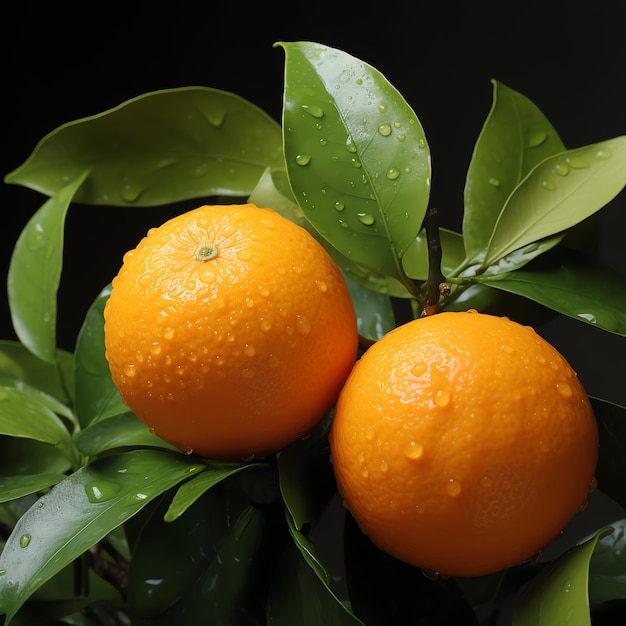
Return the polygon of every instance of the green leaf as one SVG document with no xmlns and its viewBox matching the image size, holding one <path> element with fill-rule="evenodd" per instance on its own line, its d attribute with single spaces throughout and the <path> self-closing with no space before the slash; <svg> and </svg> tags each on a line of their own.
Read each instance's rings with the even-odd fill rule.
<svg viewBox="0 0 626 626">
<path fill-rule="evenodd" d="M 187 509 L 207 491 L 227 478 L 243 471 L 259 469 L 267 467 L 265 464 L 259 463 L 236 464 L 216 461 L 206 462 L 205 469 L 199 474 L 179 487 L 169 507 L 165 513 L 164 518 L 165 522 L 171 522 L 175 520 L 185 513 Z"/>
<path fill-rule="evenodd" d="M 65 418 L 73 425 L 77 423 L 74 414 L 70 408 L 52 396 L 44 392 L 39 389 L 24 382 L 5 375 L 0 374 L 0 397 L 2 397 L 2 389 L 11 388 L 16 389 L 27 396 L 32 397 L 35 401 L 39 401 L 45 405 L 53 412 Z"/>
<path fill-rule="evenodd" d="M 294 442 L 279 452 L 276 458 L 280 491 L 291 522 L 296 530 L 300 531 L 307 524 L 317 522 L 321 514 L 336 491 L 336 485 L 328 457 L 329 451 L 327 439 L 332 419 L 330 414 L 319 423 L 309 437 Z"/>
<path fill-rule="evenodd" d="M 12 321 L 17 336 L 26 347 L 43 361 L 54 363 L 56 356 L 57 293 L 63 261 L 63 247 L 65 218 L 69 205 L 87 176 L 84 166 L 70 181 L 59 187 L 55 196 L 51 197 L 30 219 L 18 237 L 10 262 L 7 280 L 7 289 Z"/>
<path fill-rule="evenodd" d="M 42 474 L 63 474 L 71 470 L 73 465 L 73 459 L 69 459 L 66 454 L 59 447 L 32 439 L 8 436 L 0 436 L 0 474 L 6 476 Z"/>
<path fill-rule="evenodd" d="M 594 397 L 589 398 L 598 423 L 599 441 L 599 457 L 595 475 L 598 487 L 601 491 L 620 505 L 626 508 L 626 484 L 624 480 L 626 473 L 626 408 L 617 405 Z"/>
<path fill-rule="evenodd" d="M 485 283 L 492 287 L 523 296 L 565 315 L 612 333 L 622 336 L 626 336 L 626 277 L 600 262 L 578 252 L 561 248 L 556 248 L 543 256 L 529 269 L 520 269 L 496 278 Z"/>
<path fill-rule="evenodd" d="M 16 388 L 5 387 L 0 389 L 0 434 L 15 437 L 29 438 L 59 447 L 69 459 L 73 459 L 73 442 L 70 434 L 60 418 L 50 409 L 46 401 L 32 394 Z"/>
<path fill-rule="evenodd" d="M 389 296 L 373 291 L 347 278 L 347 282 L 357 316 L 358 331 L 360 336 L 372 341 L 376 341 L 395 327 L 395 321 L 393 309 Z"/>
<path fill-rule="evenodd" d="M 131 412 L 126 409 L 126 412 L 92 423 L 80 432 L 75 439 L 75 446 L 86 456 L 93 457 L 107 451 L 122 447 L 154 447 L 167 449 L 173 451 L 180 452 L 176 447 L 166 442 L 151 432 L 148 427 L 143 423 Z"/>
<path fill-rule="evenodd" d="M 523 95 L 498 82 L 493 80 L 493 104 L 475 146 L 467 175 L 464 192 L 463 234 L 468 258 L 475 257 L 485 250 L 504 204 L 520 181 L 537 165 L 546 158 L 563 151 L 565 147 L 553 127 L 536 105 Z"/>
<path fill-rule="evenodd" d="M 90 307 L 79 332 L 77 339 L 75 353 L 75 381 L 76 411 L 80 422 L 83 427 L 96 420 L 116 413 L 120 414 L 128 411 L 127 407 L 123 404 L 120 396 L 112 380 L 108 364 L 105 355 L 103 311 L 111 291 L 110 283 L 98 295 Z"/>
<path fill-rule="evenodd" d="M 301 550 L 296 549 L 292 541 L 287 543 L 279 559 L 270 587 L 267 604 L 267 626 L 320 626 L 349 626 L 364 625 L 338 598 L 328 585 L 323 582 L 303 557 Z"/>
<path fill-rule="evenodd" d="M 60 482 L 67 477 L 62 474 L 31 474 L 33 475 L 0 477 L 0 502 L 4 502 L 35 493 Z"/>
<path fill-rule="evenodd" d="M 57 195 L 67 180 L 75 179 L 87 164 L 90 170 L 88 182 L 76 195 L 77 203 L 122 206 L 152 206 L 205 196 L 248 196 L 266 167 L 283 167 L 282 138 L 279 124 L 259 108 L 235 94 L 203 87 L 186 87 L 152 92 L 136 97 L 100 114 L 64 124 L 44 138 L 24 164 L 5 178 L 6 182 L 24 185 L 48 195 Z"/>
<path fill-rule="evenodd" d="M 626 135 L 561 153 L 545 160 L 535 167 L 510 195 L 500 214 L 488 245 L 486 254 L 482 264 L 484 268 L 511 252 L 524 246 L 564 231 L 579 223 L 606 205 L 622 191 L 626 183 Z"/>
<path fill-rule="evenodd" d="M 221 490 L 211 490 L 182 517 L 170 523 L 162 522 L 162 509 L 157 510 L 141 534 L 134 553 L 129 583 L 129 601 L 132 626 L 195 626 L 199 624 L 226 624 L 234 626 L 262 626 L 266 585 L 263 580 L 273 555 L 265 551 L 269 525 L 267 517 L 263 511 L 245 502 L 222 494 Z"/>
<path fill-rule="evenodd" d="M 589 575 L 589 595 L 591 603 L 600 603 L 617 599 L 626 600 L 626 517 L 611 523 L 613 532 L 602 537 L 597 543 L 590 562 Z"/>
<path fill-rule="evenodd" d="M 513 626 L 554 626 L 554 624 L 566 623 L 572 626 L 591 626 L 588 591 L 589 562 L 599 539 L 612 531 L 610 527 L 601 530 L 593 537 L 582 544 L 576 546 L 567 553 L 546 567 L 530 584 L 514 611 Z"/>
<path fill-rule="evenodd" d="M 12 341 L 0 340 L 0 374 L 5 380 L 12 379 L 16 388 L 22 384 L 29 385 L 54 398 L 64 405 L 71 404 L 74 384 L 73 372 L 74 364 L 74 356 L 70 353 L 58 349 L 56 353 L 55 364 L 47 363 L 36 356 L 21 343 Z"/>
<path fill-rule="evenodd" d="M 79 470 L 55 486 L 38 500 L 18 521 L 0 557 L 0 571 L 4 572 L 3 583 L 0 587 L 0 604 L 6 611 L 7 624 L 35 590 L 114 529 L 134 515 L 154 498 L 199 470 L 202 466 L 192 462 L 184 456 L 150 450 L 137 450 L 122 454 L 109 456 Z"/>
<path fill-rule="evenodd" d="M 293 194 L 305 215 L 323 237 L 353 262 L 404 282 L 401 258 L 421 228 L 430 195 L 430 153 L 420 121 L 402 96 L 376 69 L 342 51 L 310 42 L 280 43 L 286 53 L 283 125 L 286 165 Z"/>
</svg>

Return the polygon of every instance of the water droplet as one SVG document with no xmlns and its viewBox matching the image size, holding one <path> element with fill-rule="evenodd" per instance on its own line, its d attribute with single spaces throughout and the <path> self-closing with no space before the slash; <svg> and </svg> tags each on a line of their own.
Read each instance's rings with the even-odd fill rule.
<svg viewBox="0 0 626 626">
<path fill-rule="evenodd" d="M 324 293 L 327 292 L 328 288 L 327 284 L 323 281 L 321 280 L 316 280 L 315 283 L 320 292 Z"/>
<path fill-rule="evenodd" d="M 387 110 L 387 105 L 383 103 L 378 106 L 379 111 L 382 113 L 386 112 Z"/>
<path fill-rule="evenodd" d="M 311 116 L 315 118 L 321 118 L 325 115 L 321 107 L 314 105 L 302 105 L 302 109 Z"/>
<path fill-rule="evenodd" d="M 528 141 L 528 147 L 531 148 L 537 147 L 543 144 L 547 139 L 547 133 L 544 131 L 536 131 L 529 136 Z"/>
<path fill-rule="evenodd" d="M 354 153 L 357 149 L 351 137 L 346 138 L 346 149 L 350 152 Z"/>
<path fill-rule="evenodd" d="M 426 363 L 422 361 L 418 361 L 420 362 L 416 362 L 410 372 L 413 376 L 419 377 L 423 375 L 427 371 L 428 367 Z"/>
<path fill-rule="evenodd" d="M 122 186 L 121 191 L 121 195 L 123 199 L 127 202 L 132 203 L 138 200 L 138 199 L 142 193 L 142 189 L 140 186 L 132 184 L 127 182 Z"/>
<path fill-rule="evenodd" d="M 451 478 L 446 486 L 446 490 L 448 494 L 453 497 L 458 496 L 461 492 L 462 488 L 460 483 Z"/>
<path fill-rule="evenodd" d="M 395 180 L 400 176 L 400 172 L 398 169 L 394 168 L 390 168 L 386 173 L 386 178 L 390 180 Z"/>
<path fill-rule="evenodd" d="M 6 575 L 6 570 L 4 569 L 0 569 L 0 576 L 2 576 Z"/>
<path fill-rule="evenodd" d="M 367 467 L 365 466 L 363 466 L 361 470 L 361 475 L 365 478 L 367 478 L 369 475 L 369 471 Z"/>
<path fill-rule="evenodd" d="M 576 156 L 572 156 L 565 159 L 568 166 L 573 169 L 584 169 L 589 167 L 589 163 L 585 160 Z"/>
<path fill-rule="evenodd" d="M 134 499 L 138 501 L 142 501 L 147 499 L 149 495 L 139 492 L 134 495 Z M 185 454 L 188 454 L 186 451 Z"/>
<path fill-rule="evenodd" d="M 344 220 L 341 219 L 338 221 L 340 226 L 345 229 L 348 228 L 348 223 Z"/>
<path fill-rule="evenodd" d="M 311 156 L 309 155 L 297 155 L 295 159 L 296 163 L 301 166 L 305 166 L 309 164 L 311 160 Z"/>
<path fill-rule="evenodd" d="M 164 339 L 169 340 L 173 339 L 175 332 L 173 328 L 169 327 L 168 327 L 164 330 L 163 335 Z"/>
<path fill-rule="evenodd" d="M 372 441 L 374 439 L 375 435 L 375 431 L 373 426 L 372 425 L 368 425 L 368 427 L 366 431 L 365 436 L 368 441 Z"/>
<path fill-rule="evenodd" d="M 596 152 L 595 156 L 599 159 L 603 160 L 607 160 L 612 157 L 611 156 L 611 152 L 608 150 L 601 150 L 597 152 Z"/>
<path fill-rule="evenodd" d="M 337 201 L 334 205 L 335 209 L 340 212 L 344 210 L 345 209 L 345 205 L 343 202 Z"/>
<path fill-rule="evenodd" d="M 351 164 L 356 168 L 361 168 L 362 166 L 362 165 L 360 160 L 356 158 L 352 158 L 351 160 Z"/>
<path fill-rule="evenodd" d="M 559 394 L 560 395 L 564 398 L 568 399 L 572 397 L 573 393 L 571 388 L 569 384 L 565 382 L 562 382 L 557 384 L 557 390 Z"/>
<path fill-rule="evenodd" d="M 326 146 L 327 144 L 327 140 L 322 138 L 319 141 L 320 145 L 322 146 Z"/>
<path fill-rule="evenodd" d="M 392 134 L 392 129 L 391 125 L 387 123 L 384 123 L 378 126 L 378 133 L 382 136 L 386 137 Z"/>
<path fill-rule="evenodd" d="M 423 445 L 412 440 L 405 449 L 405 455 L 408 459 L 415 460 L 420 460 L 423 456 L 424 450 Z"/>
<path fill-rule="evenodd" d="M 404 142 L 406 139 L 406 135 L 401 133 L 397 135 L 397 140 L 400 142 Z"/>
<path fill-rule="evenodd" d="M 374 224 L 375 219 L 373 215 L 365 213 L 358 213 L 358 218 L 361 223 L 365 225 L 370 225 Z"/>
<path fill-rule="evenodd" d="M 250 357 L 254 356 L 255 352 L 255 348 L 252 346 L 248 344 L 246 344 L 243 351 L 246 356 Z"/>
<path fill-rule="evenodd" d="M 128 378 L 132 378 L 136 376 L 137 371 L 136 373 L 135 365 L 133 364 L 128 364 L 124 369 L 124 373 Z"/>
<path fill-rule="evenodd" d="M 556 185 L 552 182 L 547 180 L 543 180 L 545 181 L 542 181 L 542 187 L 547 190 L 550 191 L 555 191 L 556 189 Z"/>
<path fill-rule="evenodd" d="M 569 173 L 569 168 L 564 164 L 558 163 L 555 167 L 554 172 L 560 176 L 563 177 L 567 176 Z"/>
<path fill-rule="evenodd" d="M 262 331 L 267 332 L 272 329 L 271 328 L 271 323 L 267 320 L 261 317 L 260 322 L 260 327 Z"/>
<path fill-rule="evenodd" d="M 268 364 L 271 370 L 272 369 L 276 369 L 280 364 L 280 360 L 275 355 L 271 354 L 270 354 L 268 358 Z"/>
<path fill-rule="evenodd" d="M 357 85 L 362 85 L 363 83 L 363 79 L 361 78 L 357 78 L 355 81 Z"/>
<path fill-rule="evenodd" d="M 311 329 L 311 325 L 310 321 L 306 316 L 298 314 L 296 317 L 296 328 L 298 332 L 302 335 L 308 335 Z"/>
<path fill-rule="evenodd" d="M 90 503 L 95 504 L 105 502 L 114 498 L 118 494 L 121 489 L 121 484 L 103 480 L 90 481 L 85 485 L 84 489 Z"/>
<path fill-rule="evenodd" d="M 32 538 L 30 534 L 24 533 L 26 534 L 21 535 L 19 542 L 20 548 L 26 548 L 30 543 Z"/>
<path fill-rule="evenodd" d="M 451 395 L 449 391 L 445 390 L 437 390 L 434 395 L 433 399 L 436 406 L 443 407 L 441 408 L 448 406 L 450 399 Z"/>
<path fill-rule="evenodd" d="M 496 188 L 499 188 L 501 185 L 501 183 L 499 179 L 492 177 L 488 179 L 488 183 L 492 186 Z"/>
<path fill-rule="evenodd" d="M 596 491 L 597 487 L 597 480 L 594 475 L 594 477 L 592 479 L 588 488 L 588 494 L 594 493 Z"/>
<path fill-rule="evenodd" d="M 383 459 L 380 463 L 380 468 L 381 472 L 385 473 L 388 472 L 389 467 L 387 462 Z"/>
<path fill-rule="evenodd" d="M 422 574 L 429 580 L 434 581 L 448 580 L 451 577 L 447 575 L 435 570 L 425 568 L 421 568 Z"/>
</svg>

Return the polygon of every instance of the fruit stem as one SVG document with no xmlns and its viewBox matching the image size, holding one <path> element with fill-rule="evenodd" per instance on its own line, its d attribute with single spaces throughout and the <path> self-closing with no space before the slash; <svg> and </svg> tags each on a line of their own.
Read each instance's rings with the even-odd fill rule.
<svg viewBox="0 0 626 626">
<path fill-rule="evenodd" d="M 437 313 L 441 308 L 440 297 L 449 295 L 451 287 L 447 282 L 441 270 L 442 253 L 438 222 L 437 218 L 438 212 L 436 208 L 430 208 L 427 212 L 424 218 L 424 227 L 426 231 L 428 246 L 428 277 L 422 286 L 422 290 L 423 296 L 421 317 L 423 317 Z"/>
</svg>

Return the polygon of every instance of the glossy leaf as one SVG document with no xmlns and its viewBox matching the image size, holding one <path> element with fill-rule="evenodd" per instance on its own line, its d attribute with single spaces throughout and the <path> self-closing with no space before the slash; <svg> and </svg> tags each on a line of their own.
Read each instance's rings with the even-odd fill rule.
<svg viewBox="0 0 626 626">
<path fill-rule="evenodd" d="M 57 446 L 27 438 L 8 436 L 0 436 L 0 475 L 7 476 L 43 474 L 63 474 L 72 470 L 74 460 L 69 458 L 66 453 Z"/>
<path fill-rule="evenodd" d="M 356 283 L 349 278 L 347 282 L 355 309 L 357 317 L 358 332 L 361 337 L 371 341 L 376 341 L 395 327 L 395 321 L 393 309 L 389 296 L 374 291 Z"/>
<path fill-rule="evenodd" d="M 185 515 L 171 522 L 163 522 L 163 515 L 167 502 L 158 507 L 142 531 L 134 550 L 129 580 L 129 602 L 133 626 L 195 626 L 202 623 L 241 626 L 261 625 L 256 616 L 263 611 L 266 584 L 258 581 L 266 566 L 259 549 L 266 538 L 267 520 L 262 512 L 249 505 L 245 498 L 235 497 L 232 490 L 215 489 L 206 493 L 186 511 Z"/>
<path fill-rule="evenodd" d="M 0 502 L 4 502 L 35 493 L 60 482 L 65 479 L 65 475 L 61 474 L 33 474 L 24 476 L 0 477 Z"/>
<path fill-rule="evenodd" d="M 79 451 L 86 456 L 93 457 L 116 448 L 127 447 L 153 447 L 166 449 L 172 451 L 180 452 L 176 447 L 166 442 L 150 431 L 148 427 L 137 418 L 133 413 L 126 410 L 126 412 L 115 415 L 88 425 L 75 437 L 75 444 Z"/>
<path fill-rule="evenodd" d="M 146 450 L 136 450 L 122 454 L 109 456 L 78 470 L 41 497 L 18 521 L 0 557 L 0 570 L 4 571 L 0 594 L 0 605 L 6 609 L 8 623 L 27 599 L 45 582 L 114 529 L 134 515 L 154 498 L 203 467 L 199 464 L 191 462 L 182 455 Z"/>
<path fill-rule="evenodd" d="M 523 296 L 563 314 L 583 322 L 622 336 L 626 336 L 626 277 L 600 262 L 575 251 L 560 248 L 543 255 L 539 262 L 530 269 L 520 269 L 488 282 L 489 286 Z"/>
<path fill-rule="evenodd" d="M 122 206 L 152 206 L 205 196 L 248 196 L 266 167 L 281 167 L 283 163 L 281 131 L 277 122 L 257 107 L 239 96 L 220 90 L 201 87 L 186 87 L 152 92 L 136 97 L 100 114 L 64 124 L 43 139 L 25 163 L 6 177 L 6 182 L 23 185 L 52 196 L 58 194 L 67 180 L 77 179 L 87 163 L 90 169 L 88 183 L 75 195 L 77 203 Z"/>
<path fill-rule="evenodd" d="M 599 457 L 595 475 L 599 489 L 608 496 L 626 509 L 626 484 L 624 480 L 626 473 L 626 408 L 598 398 L 589 397 L 598 423 L 599 441 Z"/>
<path fill-rule="evenodd" d="M 546 158 L 563 151 L 565 147 L 553 127 L 536 105 L 525 96 L 493 79 L 493 99 L 492 106 L 475 146 L 466 179 L 464 194 L 463 234 L 468 258 L 475 257 L 485 250 L 504 204 L 517 185 L 533 168 Z"/>
<path fill-rule="evenodd" d="M 507 200 L 499 216 L 488 245 L 486 254 L 482 263 L 483 267 L 489 266 L 510 253 L 527 245 L 566 230 L 579 223 L 605 206 L 622 191 L 626 183 L 626 135 L 549 157 L 534 168 L 515 189 Z"/>
<path fill-rule="evenodd" d="M 0 397 L 2 397 L 2 388 L 11 388 L 16 389 L 26 396 L 33 398 L 36 402 L 40 402 L 53 412 L 69 421 L 72 425 L 76 425 L 76 420 L 71 408 L 59 401 L 54 397 L 18 379 L 0 374 Z"/>
<path fill-rule="evenodd" d="M 60 281 L 63 258 L 64 224 L 68 207 L 87 175 L 83 165 L 81 170 L 76 172 L 76 176 L 58 188 L 56 195 L 50 198 L 30 219 L 18 237 L 10 262 L 7 280 L 7 289 L 12 321 L 17 336 L 26 347 L 43 361 L 54 363 L 56 356 L 57 292 Z"/>
<path fill-rule="evenodd" d="M 47 403 L 36 396 L 19 389 L 6 387 L 0 389 L 0 434 L 28 438 L 57 446 L 64 452 L 69 459 L 73 458 L 73 445 L 71 436 L 61 419 L 48 407 Z"/>
<path fill-rule="evenodd" d="M 80 423 L 84 427 L 94 420 L 115 413 L 122 413 L 127 411 L 112 380 L 108 364 L 105 356 L 103 311 L 111 291 L 111 285 L 107 285 L 98 295 L 88 311 L 78 334 L 75 351 L 75 368 L 76 410 Z"/>
<path fill-rule="evenodd" d="M 164 515 L 164 521 L 171 522 L 178 518 L 206 492 L 222 481 L 242 471 L 251 471 L 267 467 L 261 463 L 231 463 L 212 461 L 206 463 L 205 469 L 199 474 L 179 487 L 172 501 Z"/>
<path fill-rule="evenodd" d="M 327 506 L 335 491 L 336 485 L 328 457 L 329 452 L 327 439 L 332 419 L 330 414 L 318 424 L 309 437 L 294 442 L 279 452 L 276 457 L 280 491 L 287 511 L 295 529 L 299 531 L 307 524 L 317 522 L 321 511 Z"/>
<path fill-rule="evenodd" d="M 567 553 L 549 565 L 534 579 L 525 592 L 522 601 L 518 604 L 513 617 L 513 626 L 554 626 L 554 624 L 565 623 L 572 626 L 591 626 L 588 592 L 589 563 L 599 539 L 611 532 L 611 528 L 605 528 L 583 544 L 574 547 Z"/>
<path fill-rule="evenodd" d="M 613 528 L 613 532 L 602 537 L 597 543 L 590 562 L 589 575 L 589 595 L 591 603 L 601 603 L 617 599 L 626 600 L 626 517 L 609 524 Z"/>
<path fill-rule="evenodd" d="M 21 343 L 13 341 L 0 340 L 0 374 L 15 381 L 15 385 L 25 384 L 30 385 L 55 398 L 65 405 L 73 403 L 72 397 L 74 384 L 73 374 L 74 362 L 74 355 L 66 351 L 57 350 L 53 365 L 40 359 L 36 356 Z"/>
<path fill-rule="evenodd" d="M 287 170 L 294 196 L 308 219 L 329 242 L 351 260 L 370 269 L 404 281 L 401 258 L 421 228 L 430 195 L 430 153 L 421 124 L 409 105 L 381 73 L 369 65 L 342 51 L 310 42 L 281 43 L 286 53 L 283 129 Z"/>
<path fill-rule="evenodd" d="M 364 625 L 338 598 L 335 594 L 316 574 L 292 543 L 287 542 L 285 550 L 279 559 L 270 588 L 267 605 L 267 626 L 320 626 L 349 626 Z"/>
</svg>

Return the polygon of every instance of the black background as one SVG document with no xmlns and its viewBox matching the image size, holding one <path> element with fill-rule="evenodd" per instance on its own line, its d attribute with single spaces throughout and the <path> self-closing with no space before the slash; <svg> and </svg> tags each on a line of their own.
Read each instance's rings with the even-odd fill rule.
<svg viewBox="0 0 626 626">
<path fill-rule="evenodd" d="M 431 205 L 438 208 L 443 225 L 460 231 L 463 185 L 473 146 L 491 105 L 493 78 L 531 98 L 554 125 L 567 147 L 573 148 L 621 135 L 626 131 L 626 39 L 618 3 L 593 2 L 574 9 L 571 3 L 522 4 L 438 3 L 435 8 L 419 2 L 324 3 L 313 1 L 245 6 L 241 3 L 163 6 L 154 4 L 90 5 L 66 11 L 50 4 L 3 9 L 2 37 L 4 138 L 2 153 L 2 176 L 24 163 L 40 139 L 65 122 L 101 112 L 150 90 L 199 85 L 232 91 L 264 109 L 278 121 L 281 113 L 284 63 L 284 50 L 272 46 L 277 41 L 314 41 L 342 49 L 379 69 L 411 104 L 426 131 L 433 162 Z M 134 246 L 146 231 L 173 214 L 172 207 L 128 209 L 74 206 L 69 211 L 66 230 L 66 258 L 59 295 L 59 345 L 72 351 L 77 331 L 92 300 L 118 270 L 123 252 Z M 538 329 L 571 361 L 590 393 L 626 404 L 624 353 L 626 341 L 573 320 L 561 319 Z M 23 187 L 1 184 L 0 263 L 4 282 L 12 248 L 21 229 L 46 198 Z M 601 257 L 626 274 L 626 257 L 622 243 L 626 217 L 626 192 L 602 210 Z M 13 340 L 4 285 L 0 295 L 0 338 Z"/>
</svg>

